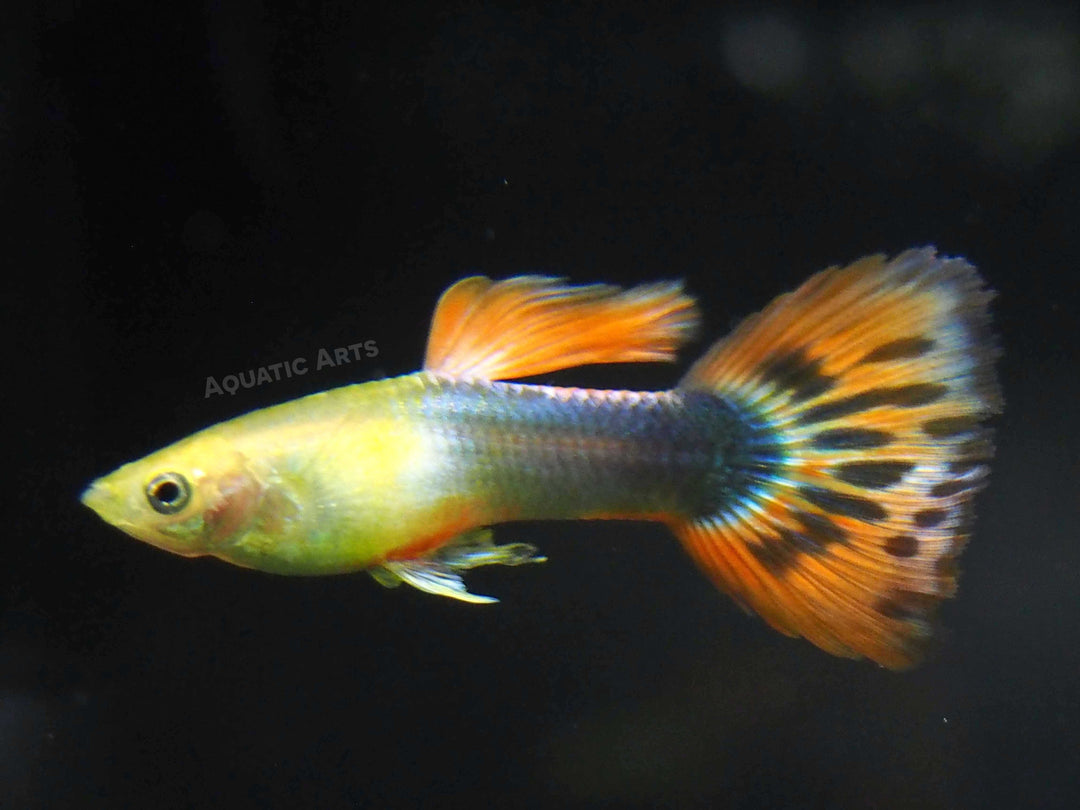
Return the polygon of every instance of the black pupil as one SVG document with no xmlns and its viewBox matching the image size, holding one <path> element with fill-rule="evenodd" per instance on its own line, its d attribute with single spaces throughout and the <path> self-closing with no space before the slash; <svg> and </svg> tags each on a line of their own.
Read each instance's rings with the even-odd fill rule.
<svg viewBox="0 0 1080 810">
<path fill-rule="evenodd" d="M 166 481 L 159 484 L 154 491 L 154 496 L 161 502 L 165 504 L 171 504 L 179 498 L 181 493 L 180 488 L 177 484 L 171 481 Z"/>
</svg>

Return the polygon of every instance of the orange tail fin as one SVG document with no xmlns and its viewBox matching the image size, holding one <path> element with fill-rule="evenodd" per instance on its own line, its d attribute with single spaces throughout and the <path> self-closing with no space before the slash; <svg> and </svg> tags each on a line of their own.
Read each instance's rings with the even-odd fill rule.
<svg viewBox="0 0 1080 810">
<path fill-rule="evenodd" d="M 889 261 L 878 255 L 817 274 L 795 292 L 781 297 L 716 345 L 690 370 L 681 387 L 714 392 L 750 415 L 765 437 L 749 464 L 747 494 L 719 512 L 674 527 L 690 553 L 716 583 L 783 633 L 802 636 L 833 654 L 870 659 L 897 670 L 916 663 L 931 631 L 929 621 L 938 602 L 956 592 L 955 563 L 970 530 L 972 497 L 985 483 L 992 446 L 982 421 L 1000 409 L 987 307 L 991 296 L 972 267 L 963 260 L 938 258 L 931 249 L 911 250 Z"/>
</svg>

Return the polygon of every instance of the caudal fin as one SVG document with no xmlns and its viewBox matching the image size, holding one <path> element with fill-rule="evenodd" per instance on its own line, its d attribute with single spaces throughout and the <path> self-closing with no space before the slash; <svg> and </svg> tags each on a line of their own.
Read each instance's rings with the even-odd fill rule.
<svg viewBox="0 0 1080 810">
<path fill-rule="evenodd" d="M 972 496 L 985 484 L 993 445 L 982 422 L 1001 407 L 992 365 L 996 353 L 989 329 L 988 292 L 973 267 L 961 259 L 940 258 L 929 248 L 908 251 L 891 260 L 879 255 L 819 273 L 794 292 L 777 299 L 713 347 L 690 371 L 680 386 L 685 390 L 708 390 L 729 401 L 756 423 L 758 439 L 746 462 L 744 495 L 718 512 L 675 526 L 689 552 L 723 589 L 783 633 L 802 636 L 832 654 L 871 659 L 891 669 L 914 665 L 931 634 L 930 621 L 935 605 L 956 592 L 956 558 L 969 537 Z"/>
</svg>

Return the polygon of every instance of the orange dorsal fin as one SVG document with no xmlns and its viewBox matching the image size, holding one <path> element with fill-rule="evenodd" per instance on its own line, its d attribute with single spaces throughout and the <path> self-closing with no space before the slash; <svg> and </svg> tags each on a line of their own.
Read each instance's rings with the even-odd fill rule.
<svg viewBox="0 0 1080 810">
<path fill-rule="evenodd" d="M 480 275 L 460 280 L 444 292 L 434 312 L 423 369 L 454 377 L 491 380 L 520 378 L 588 364 L 673 361 L 677 348 L 691 338 L 699 320 L 694 300 L 683 293 L 680 282 L 665 282 L 624 289 L 610 285 L 569 286 L 556 277 L 520 276 L 497 282 Z"/>
</svg>

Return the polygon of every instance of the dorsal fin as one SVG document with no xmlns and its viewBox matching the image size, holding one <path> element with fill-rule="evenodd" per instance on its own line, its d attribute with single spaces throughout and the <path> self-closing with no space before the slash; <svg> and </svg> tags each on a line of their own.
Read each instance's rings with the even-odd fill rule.
<svg viewBox="0 0 1080 810">
<path fill-rule="evenodd" d="M 694 300 L 683 293 L 679 281 L 638 286 L 627 290 L 611 285 L 569 286 L 556 277 L 520 276 L 497 282 L 480 275 L 461 279 L 442 294 L 434 314 L 423 368 L 453 377 L 491 380 L 520 378 L 582 365 L 606 363 L 672 361 L 679 346 L 691 338 L 699 320 Z"/>
</svg>

